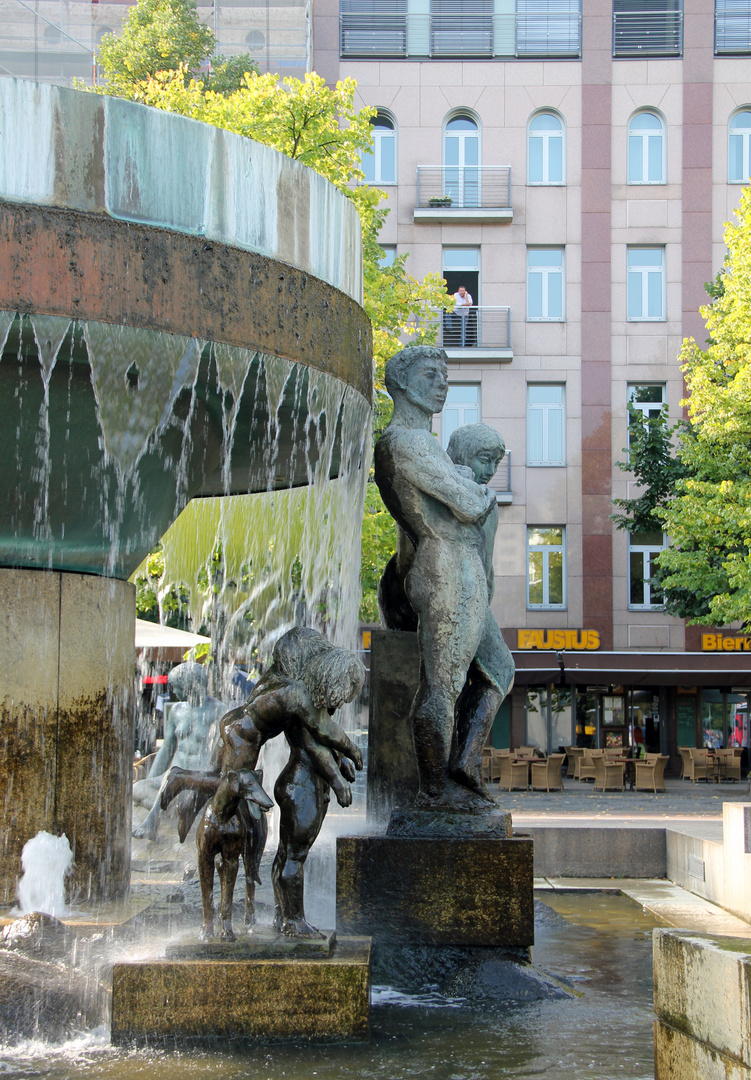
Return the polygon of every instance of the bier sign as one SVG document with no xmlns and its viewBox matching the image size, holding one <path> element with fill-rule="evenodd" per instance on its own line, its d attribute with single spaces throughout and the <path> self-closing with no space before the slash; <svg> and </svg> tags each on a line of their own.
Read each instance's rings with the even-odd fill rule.
<svg viewBox="0 0 751 1080">
<path fill-rule="evenodd" d="M 599 632 L 595 630 L 557 630 L 518 629 L 517 650 L 548 650 L 552 651 L 575 650 L 597 650 L 600 646 Z"/>
<path fill-rule="evenodd" d="M 733 635 L 726 635 L 719 633 L 704 633 L 702 636 L 702 651 L 751 651 L 751 638 L 747 636 Z"/>
</svg>

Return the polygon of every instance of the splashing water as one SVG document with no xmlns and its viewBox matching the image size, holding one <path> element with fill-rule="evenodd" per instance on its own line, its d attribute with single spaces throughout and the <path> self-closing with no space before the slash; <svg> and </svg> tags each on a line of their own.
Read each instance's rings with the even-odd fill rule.
<svg viewBox="0 0 751 1080">
<path fill-rule="evenodd" d="M 66 834 L 57 837 L 45 831 L 41 831 L 26 843 L 22 852 L 23 875 L 18 886 L 18 900 L 22 914 L 39 912 L 58 917 L 68 913 L 65 897 L 65 878 L 73 863 L 73 854 Z"/>
</svg>

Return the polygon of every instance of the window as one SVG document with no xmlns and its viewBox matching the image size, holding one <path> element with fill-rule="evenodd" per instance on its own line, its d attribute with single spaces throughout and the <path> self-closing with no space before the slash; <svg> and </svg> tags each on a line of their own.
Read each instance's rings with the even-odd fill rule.
<svg viewBox="0 0 751 1080">
<path fill-rule="evenodd" d="M 629 534 L 629 571 L 628 575 L 629 607 L 639 609 L 659 608 L 663 606 L 663 595 L 658 586 L 651 581 L 655 559 L 665 547 L 665 537 L 660 531 Z"/>
<path fill-rule="evenodd" d="M 659 417 L 662 407 L 666 402 L 665 398 L 666 388 L 664 384 L 636 384 L 628 386 L 628 401 L 636 410 L 641 412 L 645 419 L 653 419 Z"/>
<path fill-rule="evenodd" d="M 516 53 L 518 57 L 546 56 L 579 57 L 581 49 L 581 0 L 516 0 Z"/>
<path fill-rule="evenodd" d="M 563 124 L 556 115 L 549 113 L 540 113 L 530 121 L 528 135 L 528 184 L 561 185 L 564 181 L 564 145 Z"/>
<path fill-rule="evenodd" d="M 378 260 L 379 266 L 383 268 L 393 265 L 397 255 L 397 245 L 380 244 L 384 254 Z"/>
<path fill-rule="evenodd" d="M 469 385 L 449 385 L 446 401 L 441 416 L 441 442 L 444 449 L 448 446 L 449 438 L 455 429 L 464 425 L 480 422 L 480 387 L 477 383 Z"/>
<path fill-rule="evenodd" d="M 564 530 L 560 527 L 528 527 L 528 568 L 527 595 L 529 608 L 565 608 L 564 539 Z"/>
<path fill-rule="evenodd" d="M 443 144 L 444 170 L 443 193 L 452 198 L 452 204 L 458 207 L 480 207 L 480 141 L 478 124 L 470 115 L 459 115 L 452 118 L 445 124 Z"/>
<path fill-rule="evenodd" d="M 748 184 L 751 174 L 750 150 L 751 134 L 751 109 L 743 109 L 734 114 L 729 123 L 728 166 L 728 182 Z"/>
<path fill-rule="evenodd" d="M 617 57 L 682 56 L 683 9 L 681 0 L 613 0 L 613 55 Z"/>
<path fill-rule="evenodd" d="M 387 114 L 379 111 L 376 116 L 371 119 L 373 142 L 373 151 L 362 154 L 362 166 L 366 182 L 372 184 L 396 184 L 396 134 L 394 122 Z"/>
<path fill-rule="evenodd" d="M 743 55 L 751 52 L 751 0 L 715 0 L 715 54 L 720 55 Z"/>
<path fill-rule="evenodd" d="M 407 0 L 340 0 L 340 48 L 342 56 L 385 57 L 402 57 L 407 55 Z"/>
<path fill-rule="evenodd" d="M 628 131 L 628 184 L 662 184 L 666 182 L 664 125 L 660 117 L 652 112 L 639 112 L 631 119 Z"/>
<path fill-rule="evenodd" d="M 468 56 L 489 57 L 493 56 L 493 0 L 430 0 L 431 55 L 435 57 L 448 56 Z"/>
<path fill-rule="evenodd" d="M 628 248 L 627 290 L 627 317 L 629 321 L 665 321 L 665 293 L 664 248 Z"/>
<path fill-rule="evenodd" d="M 561 466 L 565 464 L 564 422 L 565 418 L 563 385 L 548 385 L 528 384 L 527 391 L 527 464 L 532 466 L 545 465 Z"/>
<path fill-rule="evenodd" d="M 529 248 L 527 266 L 527 319 L 531 321 L 564 321 L 563 248 Z"/>
</svg>

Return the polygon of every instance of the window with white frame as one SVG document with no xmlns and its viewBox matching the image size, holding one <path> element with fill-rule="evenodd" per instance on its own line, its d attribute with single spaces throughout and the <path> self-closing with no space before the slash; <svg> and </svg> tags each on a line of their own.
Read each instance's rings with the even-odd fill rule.
<svg viewBox="0 0 751 1080">
<path fill-rule="evenodd" d="M 532 321 L 563 321 L 565 317 L 564 284 L 564 248 L 528 248 L 527 257 L 527 320 Z"/>
<path fill-rule="evenodd" d="M 533 185 L 559 185 L 564 183 L 565 168 L 564 153 L 564 133 L 562 121 L 553 113 L 546 112 L 537 114 L 529 123 L 528 136 L 528 184 Z"/>
<path fill-rule="evenodd" d="M 665 249 L 661 247 L 629 247 L 627 254 L 627 317 L 629 321 L 665 321 Z"/>
<path fill-rule="evenodd" d="M 560 384 L 528 384 L 527 391 L 527 464 L 531 466 L 561 466 L 565 464 L 565 419 L 564 386 Z"/>
<path fill-rule="evenodd" d="M 655 112 L 645 111 L 636 114 L 630 121 L 628 131 L 628 184 L 664 184 L 666 180 L 665 157 L 665 133 L 663 121 Z"/>
<path fill-rule="evenodd" d="M 563 609 L 566 605 L 565 586 L 565 532 L 562 527 L 530 526 L 527 532 L 527 602 L 529 608 Z"/>
<path fill-rule="evenodd" d="M 449 119 L 445 126 L 443 140 L 444 169 L 443 174 L 443 194 L 452 199 L 452 204 L 458 207 L 478 207 L 480 203 L 480 131 L 476 121 L 470 114 L 459 114 Z"/>
<path fill-rule="evenodd" d="M 466 424 L 479 423 L 481 419 L 480 406 L 480 384 L 451 384 L 448 389 L 446 401 L 441 416 L 441 444 L 445 450 L 448 445 L 449 439 L 454 430 Z"/>
<path fill-rule="evenodd" d="M 664 601 L 662 592 L 657 584 L 652 582 L 655 559 L 666 546 L 666 537 L 659 531 L 629 534 L 629 564 L 628 569 L 629 609 L 647 609 L 662 608 Z"/>
<path fill-rule="evenodd" d="M 729 121 L 728 136 L 728 182 L 748 184 L 751 173 L 751 109 L 746 108 L 735 113 Z"/>
<path fill-rule="evenodd" d="M 371 120 L 373 150 L 362 154 L 361 165 L 367 183 L 379 185 L 396 184 L 396 131 L 393 119 L 384 112 L 380 111 Z"/>
<path fill-rule="evenodd" d="M 628 400 L 634 409 L 642 413 L 645 420 L 659 417 L 662 408 L 666 403 L 666 384 L 631 384 L 628 388 Z"/>
</svg>

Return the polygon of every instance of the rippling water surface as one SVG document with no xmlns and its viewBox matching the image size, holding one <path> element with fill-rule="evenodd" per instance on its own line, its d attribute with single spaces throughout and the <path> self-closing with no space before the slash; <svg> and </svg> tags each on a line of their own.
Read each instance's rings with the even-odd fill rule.
<svg viewBox="0 0 751 1080">
<path fill-rule="evenodd" d="M 544 1077 L 548 1080 L 653 1080 L 651 930 L 656 923 L 625 898 L 613 894 L 544 894 L 545 904 L 539 904 L 533 960 L 542 970 L 573 983 L 579 997 L 515 1004 L 472 1006 L 459 998 L 446 999 L 429 991 L 411 998 L 386 987 L 374 987 L 370 1042 L 360 1045 L 241 1047 L 229 1045 L 222 1051 L 163 1052 L 151 1050 L 129 1051 L 110 1048 L 106 1031 L 97 1031 L 59 1047 L 31 1044 L 0 1051 L 0 1076 L 37 1077 L 47 1080 L 210 1080 L 380 1080 L 412 1080 L 491 1080 Z"/>
</svg>

